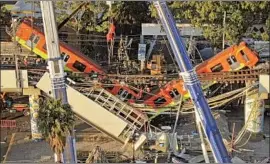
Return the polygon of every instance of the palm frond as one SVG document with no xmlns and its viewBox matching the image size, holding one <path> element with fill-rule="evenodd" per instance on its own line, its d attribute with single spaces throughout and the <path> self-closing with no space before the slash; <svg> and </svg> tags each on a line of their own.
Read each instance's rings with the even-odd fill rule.
<svg viewBox="0 0 270 164">
<path fill-rule="evenodd" d="M 64 149 L 66 141 L 66 136 L 70 134 L 71 131 L 74 126 L 75 119 L 74 118 L 74 114 L 71 109 L 70 105 L 66 104 L 62 105 L 61 100 L 56 100 L 51 98 L 47 98 L 46 100 L 40 103 L 40 109 L 38 115 L 38 120 L 37 124 L 40 131 L 49 143 L 51 147 L 52 150 L 56 153 L 62 153 Z"/>
</svg>

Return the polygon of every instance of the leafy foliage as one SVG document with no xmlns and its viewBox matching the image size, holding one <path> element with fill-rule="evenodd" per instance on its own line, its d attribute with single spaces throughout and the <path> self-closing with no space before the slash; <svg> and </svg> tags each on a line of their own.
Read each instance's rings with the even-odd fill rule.
<svg viewBox="0 0 270 164">
<path fill-rule="evenodd" d="M 51 98 L 47 98 L 44 102 L 40 103 L 40 109 L 38 113 L 38 122 L 37 122 L 39 130 L 48 141 L 53 151 L 57 154 L 59 154 L 63 152 L 65 146 L 66 140 L 66 136 L 70 134 L 72 127 L 73 129 L 75 118 L 74 120 L 74 115 L 72 111 L 70 106 L 66 104 L 62 105 L 60 100 L 56 100 Z"/>
<path fill-rule="evenodd" d="M 3 25 L 10 25 L 11 23 L 11 15 L 10 11 L 7 10 L 5 6 L 0 5 L 1 6 L 0 19 L 0 24 Z"/>
<path fill-rule="evenodd" d="M 151 22 L 151 13 L 149 9 L 149 2 L 140 2 L 126 1 L 114 2 L 112 6 L 112 10 L 110 13 L 109 7 L 106 2 L 99 1 L 95 2 L 90 2 L 76 13 L 72 18 L 67 24 L 67 26 L 72 28 L 76 31 L 103 32 L 103 33 L 108 31 L 109 22 L 112 18 L 117 25 L 117 29 L 121 29 L 119 33 L 125 34 L 123 33 L 132 34 L 139 34 L 141 27 L 141 23 L 146 23 Z M 74 2 L 68 1 L 59 1 L 55 3 L 58 9 L 57 13 L 57 22 L 61 22 L 67 17 L 80 5 L 78 1 Z"/>
<path fill-rule="evenodd" d="M 268 27 L 269 31 L 270 7 L 270 2 L 266 1 L 257 2 L 247 1 L 235 1 L 231 2 L 213 1 L 206 1 L 202 2 L 192 1 L 177 1 L 169 4 L 176 19 L 184 20 L 189 20 L 195 27 L 199 27 L 203 29 L 203 33 L 206 38 L 211 40 L 214 45 L 221 45 L 223 31 L 225 31 L 226 38 L 225 39 L 231 43 L 237 42 L 244 36 L 247 29 L 257 21 L 265 23 Z M 226 12 L 226 28 L 223 27 L 223 22 L 224 12 Z M 152 12 L 152 16 L 157 16 L 155 9 L 151 7 Z M 266 33 L 263 35 L 267 35 Z"/>
<path fill-rule="evenodd" d="M 103 32 L 107 31 L 109 23 L 108 22 L 108 10 L 109 8 L 105 1 L 104 2 L 100 1 L 102 2 L 96 1 L 98 2 L 90 2 L 77 12 L 67 24 L 67 26 L 72 28 L 76 31 L 85 30 L 85 31 L 96 32 Z M 56 7 L 62 10 L 58 10 L 57 18 L 57 22 L 61 22 L 71 14 L 80 4 L 78 1 L 57 1 L 56 3 Z"/>
<path fill-rule="evenodd" d="M 120 1 L 122 2 L 117 2 L 112 5 L 112 14 L 111 16 L 114 20 L 116 24 L 116 29 L 120 29 L 120 33 L 124 35 L 133 34 L 140 34 L 141 27 L 141 23 L 147 23 L 151 22 L 151 13 L 149 9 L 149 7 L 150 3 L 146 1 L 136 2 L 138 1 Z"/>
</svg>

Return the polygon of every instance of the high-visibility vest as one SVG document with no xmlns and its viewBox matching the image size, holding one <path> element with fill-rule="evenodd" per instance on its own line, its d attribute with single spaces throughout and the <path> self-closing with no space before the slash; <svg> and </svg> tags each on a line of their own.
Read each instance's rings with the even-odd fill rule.
<svg viewBox="0 0 270 164">
<path fill-rule="evenodd" d="M 114 39 L 115 31 L 115 27 L 113 23 L 111 23 L 109 29 L 109 30 L 106 36 L 107 40 L 107 42 L 112 41 Z"/>
</svg>

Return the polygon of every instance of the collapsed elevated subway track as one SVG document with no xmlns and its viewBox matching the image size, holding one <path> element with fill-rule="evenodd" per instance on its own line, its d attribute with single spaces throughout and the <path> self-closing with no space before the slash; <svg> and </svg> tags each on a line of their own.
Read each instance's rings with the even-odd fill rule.
<svg viewBox="0 0 270 164">
<path fill-rule="evenodd" d="M 268 68 L 263 68 L 259 69 L 250 69 L 234 71 L 226 72 L 203 73 L 197 75 L 199 79 L 202 83 L 205 82 L 228 83 L 243 83 L 248 82 L 246 81 L 253 82 L 258 81 L 260 73 L 261 74 L 268 74 L 270 73 L 270 69 Z M 122 82 L 122 85 L 129 84 L 149 84 L 152 82 L 161 82 L 165 84 L 169 81 L 177 79 L 181 80 L 182 79 L 177 76 L 179 75 L 166 75 L 162 76 L 148 75 L 118 75 L 108 74 L 108 76 L 107 77 L 113 80 L 120 82 Z M 85 73 L 78 73 L 74 72 L 76 73 L 69 73 L 68 77 L 77 79 L 78 81 L 82 81 L 84 82 L 79 84 L 84 85 L 89 85 L 93 84 L 93 79 L 91 79 L 90 75 Z M 42 73 L 46 72 L 46 70 L 42 69 L 28 69 L 29 74 L 31 78 L 36 76 L 36 78 L 41 77 Z"/>
</svg>

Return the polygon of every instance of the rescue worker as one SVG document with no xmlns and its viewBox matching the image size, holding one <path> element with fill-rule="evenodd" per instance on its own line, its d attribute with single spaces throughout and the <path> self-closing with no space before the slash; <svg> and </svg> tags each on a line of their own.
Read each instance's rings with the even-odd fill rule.
<svg viewBox="0 0 270 164">
<path fill-rule="evenodd" d="M 35 62 L 36 66 L 38 66 L 41 62 L 41 58 L 37 58 Z"/>
<path fill-rule="evenodd" d="M 150 87 L 147 85 L 145 89 L 147 93 L 150 93 L 151 91 Z"/>
<path fill-rule="evenodd" d="M 28 64 L 28 57 L 26 55 L 24 58 L 24 64 L 27 68 Z"/>
<path fill-rule="evenodd" d="M 3 101 L 6 107 L 7 108 L 11 108 L 13 103 L 13 99 L 10 97 L 6 95 L 4 97 L 4 101 Z"/>
</svg>

